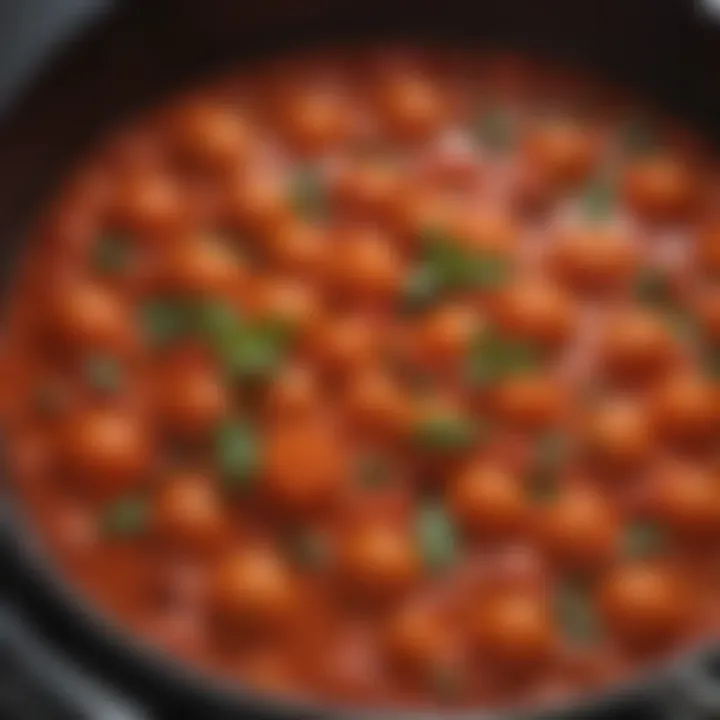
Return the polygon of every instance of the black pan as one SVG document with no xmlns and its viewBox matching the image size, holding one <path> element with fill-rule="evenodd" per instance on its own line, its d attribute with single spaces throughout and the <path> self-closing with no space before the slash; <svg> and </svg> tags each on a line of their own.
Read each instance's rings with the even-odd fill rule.
<svg viewBox="0 0 720 720">
<path fill-rule="evenodd" d="M 235 0 L 138 0 L 110 10 L 48 63 L 42 75 L 14 102 L 0 127 L 0 244 L 7 287 L 25 231 L 36 210 L 72 164 L 101 132 L 172 90 L 227 66 L 301 47 L 393 38 L 479 47 L 490 45 L 515 48 L 587 68 L 649 96 L 667 111 L 684 117 L 720 140 L 720 30 L 688 0 L 442 0 L 362 0 L 358 3 L 327 0 L 240 2 Z M 8 487 L 3 489 L 0 504 L 0 553 L 4 583 L 36 629 L 72 658 L 127 691 L 167 717 L 400 718 L 399 712 L 356 712 L 351 709 L 301 706 L 256 694 L 203 676 L 156 652 L 107 622 L 61 581 L 35 542 Z M 611 718 L 648 716 L 695 720 L 720 714 L 720 654 L 704 646 L 630 683 L 560 708 L 524 709 L 523 718 Z M 518 713 L 503 710 L 455 713 L 407 713 L 402 718 L 511 718 Z M 102 720 L 110 717 L 105 706 L 88 704 L 85 716 Z M 45 679 L 67 695 L 63 674 L 48 672 Z"/>
</svg>

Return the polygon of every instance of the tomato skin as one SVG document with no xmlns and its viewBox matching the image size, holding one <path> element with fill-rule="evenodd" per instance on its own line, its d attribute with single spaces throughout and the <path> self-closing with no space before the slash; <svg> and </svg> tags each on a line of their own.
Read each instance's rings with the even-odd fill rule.
<svg viewBox="0 0 720 720">
<path fill-rule="evenodd" d="M 156 396 L 156 408 L 160 421 L 173 432 L 185 438 L 207 435 L 227 413 L 228 404 L 227 390 L 218 374 L 210 368 L 188 364 L 171 364 L 163 369 L 164 375 L 155 390 Z"/>
<path fill-rule="evenodd" d="M 127 413 L 99 409 L 79 412 L 69 419 L 63 430 L 62 443 L 64 458 L 70 471 L 80 484 L 94 496 L 115 497 L 135 489 L 143 481 L 143 474 L 150 462 L 152 449 L 146 430 L 135 416 Z"/>
<path fill-rule="evenodd" d="M 591 570 L 601 568 L 611 560 L 617 550 L 619 525 L 614 508 L 595 491 L 575 489 L 566 491 L 559 499 L 540 514 L 540 541 L 545 547 L 550 556 L 555 558 L 563 565 L 573 570 Z"/>
<path fill-rule="evenodd" d="M 350 533 L 341 548 L 339 566 L 342 582 L 349 588 L 372 601 L 385 601 L 405 594 L 420 577 L 420 564 L 410 537 L 406 530 L 383 524 L 370 524 L 356 528 Z"/>
<path fill-rule="evenodd" d="M 529 133 L 524 144 L 524 154 L 527 163 L 555 185 L 571 185 L 579 182 L 588 175 L 596 159 L 598 152 L 597 142 L 590 131 L 571 121 L 556 121 L 547 123 Z"/>
<path fill-rule="evenodd" d="M 654 479 L 651 503 L 656 517 L 675 534 L 684 539 L 711 539 L 720 536 L 720 493 L 717 488 L 715 479 L 709 471 L 688 464 L 677 463 L 668 464 L 659 471 Z"/>
<path fill-rule="evenodd" d="M 472 630 L 473 636 L 479 650 L 488 656 L 508 672 L 528 672 L 540 662 L 547 658 L 552 651 L 554 643 L 553 631 L 548 611 L 543 601 L 529 594 L 521 593 L 512 593 L 491 599 L 482 605 L 473 621 Z"/>
<path fill-rule="evenodd" d="M 450 486 L 448 502 L 449 506 L 460 523 L 470 534 L 484 536 L 505 536 L 515 534 L 522 530 L 529 517 L 529 508 L 520 484 L 515 476 L 501 467 L 478 462 L 471 464 L 463 470 Z"/>
<path fill-rule="evenodd" d="M 605 229 L 592 230 L 583 228 L 575 231 L 569 231 L 560 237 L 551 253 L 552 264 L 558 276 L 572 289 L 584 291 L 604 291 L 622 286 L 631 274 L 636 263 L 636 252 L 627 238 L 617 232 Z"/>
<path fill-rule="evenodd" d="M 125 352 L 131 347 L 133 339 L 133 331 L 127 306 L 121 297 L 97 284 L 87 281 L 80 281 L 57 289 L 49 299 L 49 307 L 47 320 L 48 333 L 65 348 L 76 351 L 101 348 Z"/>
<path fill-rule="evenodd" d="M 342 489 L 346 476 L 346 460 L 334 434 L 324 424 L 312 422 L 306 425 L 293 426 L 284 423 L 276 427 L 269 435 L 266 442 L 263 487 L 265 493 L 277 508 L 293 514 L 303 515 L 324 506 L 333 500 Z"/>
<path fill-rule="evenodd" d="M 720 427 L 720 413 L 716 396 L 711 382 L 694 375 L 677 375 L 669 379 L 658 388 L 654 396 L 653 407 L 655 426 L 660 435 L 668 440 L 682 443 L 709 442 L 717 433 Z"/>
<path fill-rule="evenodd" d="M 687 621 L 688 600 L 681 582 L 667 569 L 650 565 L 630 565 L 619 568 L 606 578 L 599 592 L 599 603 L 609 626 L 620 642 L 632 648 L 639 649 L 661 646 L 671 640 L 680 632 Z"/>
<path fill-rule="evenodd" d="M 207 172 L 224 173 L 245 162 L 250 152 L 252 139 L 250 129 L 238 111 L 227 106 L 195 103 L 189 103 L 174 112 L 168 120 L 168 131 L 174 147 L 181 159 L 195 167 Z"/>
<path fill-rule="evenodd" d="M 609 466 L 617 468 L 629 468 L 636 467 L 645 461 L 652 451 L 652 429 L 646 409 L 637 403 L 619 400 L 610 400 L 600 405 L 588 420 L 585 433 L 587 448 L 592 457 Z"/>
<path fill-rule="evenodd" d="M 293 93 L 285 101 L 279 112 L 284 133 L 291 145 L 302 152 L 314 154 L 326 149 L 346 138 L 351 130 L 351 119 L 347 107 L 337 93 L 330 90 L 320 89 Z"/>
<path fill-rule="evenodd" d="M 674 158 L 660 156 L 638 161 L 627 170 L 623 183 L 624 196 L 627 202 L 639 215 L 652 221 L 667 222 L 683 219 L 692 210 L 696 195 L 696 179 L 690 169 Z"/>
<path fill-rule="evenodd" d="M 291 575 L 276 553 L 266 548 L 257 547 L 238 550 L 219 561 L 209 582 L 210 605 L 215 616 L 223 628 L 230 628 L 248 634 L 281 632 L 289 623 L 296 609 L 297 592 Z"/>
<path fill-rule="evenodd" d="M 637 309 L 626 311 L 611 318 L 606 330 L 601 351 L 605 366 L 610 374 L 629 381 L 646 382 L 666 372 L 674 363 L 676 347 L 667 328 L 658 316 L 647 311 Z"/>
<path fill-rule="evenodd" d="M 438 130 L 447 112 L 446 104 L 439 90 L 431 81 L 416 74 L 407 74 L 388 78 L 381 87 L 378 98 L 379 112 L 391 133 L 401 140 L 417 141 L 428 137 Z"/>
<path fill-rule="evenodd" d="M 215 490 L 209 478 L 187 474 L 173 476 L 169 478 L 154 500 L 151 523 L 154 531 L 168 545 L 203 551 L 217 548 L 224 541 L 225 521 L 221 499 Z"/>
<path fill-rule="evenodd" d="M 549 281 L 538 278 L 530 278 L 526 280 L 519 280 L 502 293 L 497 301 L 496 314 L 499 324 L 510 334 L 546 345 L 553 346 L 566 341 L 573 330 L 576 321 L 572 299 L 558 286 Z"/>
</svg>

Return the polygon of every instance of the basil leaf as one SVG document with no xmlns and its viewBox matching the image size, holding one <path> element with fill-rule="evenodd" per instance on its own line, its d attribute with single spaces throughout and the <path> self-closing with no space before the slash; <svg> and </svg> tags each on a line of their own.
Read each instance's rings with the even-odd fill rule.
<svg viewBox="0 0 720 720">
<path fill-rule="evenodd" d="M 357 472 L 358 478 L 362 486 L 369 488 L 381 487 L 387 484 L 390 479 L 390 471 L 386 460 L 382 455 L 373 452 L 369 452 L 361 455 L 358 460 L 357 465 Z"/>
<path fill-rule="evenodd" d="M 444 289 L 442 279 L 436 269 L 430 263 L 422 263 L 409 273 L 404 282 L 401 293 L 401 309 L 411 312 L 426 308 L 439 298 Z"/>
<path fill-rule="evenodd" d="M 104 518 L 103 525 L 105 532 L 111 535 L 121 537 L 127 537 L 139 534 L 145 529 L 147 522 L 147 502 L 141 498 L 128 498 L 118 501 L 109 507 Z"/>
<path fill-rule="evenodd" d="M 187 335 L 192 329 L 192 323 L 190 319 L 187 304 L 181 300 L 173 299 L 154 299 L 143 304 L 140 309 L 140 321 L 146 335 L 153 346 L 158 347 L 164 347 Z"/>
<path fill-rule="evenodd" d="M 250 489 L 255 476 L 260 467 L 261 457 L 260 441 L 254 429 L 248 422 L 228 421 L 220 426 L 216 434 L 214 451 L 216 464 L 227 488 L 246 491 Z"/>
<path fill-rule="evenodd" d="M 474 446 L 479 438 L 479 428 L 469 419 L 454 415 L 442 414 L 436 414 L 426 418 L 417 425 L 414 431 L 414 438 L 415 444 L 423 449 L 433 452 L 450 454 L 466 450 Z"/>
<path fill-rule="evenodd" d="M 536 463 L 544 467 L 550 467 L 557 468 L 563 461 L 567 455 L 568 449 L 568 439 L 563 433 L 555 432 L 549 432 L 537 438 L 535 450 L 535 455 Z"/>
<path fill-rule="evenodd" d="M 462 240 L 432 225 L 421 230 L 419 239 L 423 249 L 419 263 L 408 277 L 402 295 L 403 308 L 410 310 L 423 309 L 440 297 L 449 293 L 470 290 L 490 290 L 502 286 L 511 276 L 511 266 L 509 260 L 499 253 L 472 251 L 463 246 Z"/>
<path fill-rule="evenodd" d="M 116 393 L 120 388 L 122 380 L 122 374 L 120 365 L 116 358 L 102 355 L 94 355 L 86 358 L 83 367 L 85 377 L 89 386 L 98 391 L 105 393 Z"/>
<path fill-rule="evenodd" d="M 627 557 L 635 559 L 640 559 L 654 556 L 662 553 L 666 547 L 666 538 L 661 529 L 657 524 L 649 522 L 635 522 L 629 524 L 624 528 L 624 532 L 622 540 L 622 553 Z"/>
<path fill-rule="evenodd" d="M 555 590 L 554 603 L 555 614 L 558 625 L 566 639 L 575 645 L 586 645 L 597 639 L 599 632 L 599 623 L 588 592 L 580 583 L 570 580 L 560 581 Z"/>
<path fill-rule="evenodd" d="M 314 168 L 307 167 L 297 171 L 291 181 L 288 191 L 291 206 L 294 212 L 303 217 L 311 220 L 324 217 L 327 213 L 327 203 L 326 190 L 320 172 Z"/>
<path fill-rule="evenodd" d="M 455 529 L 452 520 L 441 505 L 433 504 L 426 504 L 418 510 L 415 521 L 415 533 L 420 553 L 426 566 L 433 571 L 440 571 L 450 566 L 454 561 L 458 548 L 458 544 Z"/>
<path fill-rule="evenodd" d="M 616 192 L 615 184 L 611 178 L 605 177 L 599 177 L 590 182 L 587 186 L 581 199 L 581 205 L 585 216 L 588 220 L 595 221 L 601 221 L 607 219 L 611 214 L 615 200 Z"/>
<path fill-rule="evenodd" d="M 130 258 L 130 249 L 127 240 L 121 236 L 113 235 L 105 235 L 98 238 L 92 253 L 91 263 L 94 269 L 102 274 L 113 275 L 121 273 L 127 268 Z"/>
<path fill-rule="evenodd" d="M 513 144 L 514 139 L 511 119 L 507 112 L 501 109 L 487 109 L 478 117 L 475 123 L 474 129 L 476 137 L 489 149 L 494 152 L 500 153 L 509 150 Z"/>
<path fill-rule="evenodd" d="M 217 301 L 202 301 L 195 309 L 195 325 L 198 332 L 215 346 L 223 346 L 240 328 L 240 319 L 238 313 L 227 302 Z"/>
<path fill-rule="evenodd" d="M 467 371 L 468 381 L 479 387 L 490 385 L 509 376 L 527 373 L 538 367 L 541 363 L 540 355 L 534 347 L 522 341 L 503 336 L 492 330 L 480 334 L 470 349 L 467 364 Z"/>
<path fill-rule="evenodd" d="M 507 257 L 497 253 L 486 252 L 475 256 L 470 261 L 470 284 L 472 288 L 477 289 L 491 290 L 501 287 L 507 283 L 511 276 L 511 265 Z"/>
<path fill-rule="evenodd" d="M 307 530 L 293 533 L 289 536 L 286 544 L 288 556 L 293 564 L 300 568 L 308 570 L 316 570 L 325 566 L 329 559 L 329 549 L 324 539 L 315 533 Z"/>
<path fill-rule="evenodd" d="M 704 341 L 703 330 L 699 321 L 690 311 L 685 308 L 677 306 L 668 308 L 665 313 L 665 318 L 674 336 L 681 342 L 687 345 L 697 347 L 701 347 Z"/>
<path fill-rule="evenodd" d="M 635 280 L 634 289 L 634 297 L 647 306 L 657 308 L 666 307 L 672 302 L 672 295 L 670 286 L 667 276 L 661 271 L 655 268 L 644 268 L 638 275 Z"/>
<path fill-rule="evenodd" d="M 232 377 L 243 382 L 250 381 L 266 380 L 274 375 L 280 367 L 288 349 L 290 337 L 289 329 L 284 325 L 271 321 L 262 321 L 242 328 L 231 336 L 223 352 L 223 361 L 227 370 Z"/>
</svg>

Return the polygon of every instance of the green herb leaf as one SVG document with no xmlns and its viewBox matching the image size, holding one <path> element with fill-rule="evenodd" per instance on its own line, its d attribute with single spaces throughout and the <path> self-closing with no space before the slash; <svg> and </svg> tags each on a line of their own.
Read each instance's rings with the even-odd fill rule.
<svg viewBox="0 0 720 720">
<path fill-rule="evenodd" d="M 119 390 L 122 380 L 122 373 L 120 365 L 117 359 L 109 356 L 99 355 L 93 355 L 86 358 L 83 365 L 84 375 L 89 386 L 95 390 L 104 393 L 115 393 Z"/>
<path fill-rule="evenodd" d="M 655 556 L 662 553 L 666 547 L 666 538 L 661 529 L 657 524 L 649 522 L 637 522 L 629 524 L 625 527 L 622 542 L 622 552 L 626 557 L 634 559 L 640 559 Z"/>
<path fill-rule="evenodd" d="M 668 307 L 672 301 L 672 294 L 667 275 L 657 268 L 645 268 L 636 276 L 634 287 L 634 297 L 645 305 L 656 308 Z"/>
<path fill-rule="evenodd" d="M 504 336 L 493 330 L 488 330 L 480 335 L 473 344 L 469 353 L 467 365 L 467 374 L 469 382 L 479 387 L 487 386 L 507 377 L 527 373 L 537 368 L 541 363 L 541 358 L 537 350 L 532 346 L 520 340 Z"/>
<path fill-rule="evenodd" d="M 507 258 L 496 253 L 484 252 L 471 252 L 462 247 L 458 240 L 446 236 L 443 242 L 437 240 L 426 246 L 424 262 L 434 273 L 444 291 L 459 291 L 471 289 L 494 289 L 504 284 L 510 277 L 510 265 Z"/>
<path fill-rule="evenodd" d="M 230 337 L 222 353 L 224 365 L 231 376 L 243 382 L 261 381 L 266 380 L 274 375 L 282 364 L 288 349 L 291 334 L 287 326 L 267 319 L 244 327 Z"/>
<path fill-rule="evenodd" d="M 121 537 L 128 537 L 139 534 L 145 529 L 147 521 L 147 502 L 141 498 L 126 498 L 111 505 L 106 512 L 103 525 L 105 531 L 110 535 Z"/>
<path fill-rule="evenodd" d="M 472 252 L 463 246 L 462 241 L 439 228 L 430 226 L 421 230 L 419 240 L 423 249 L 420 261 L 408 277 L 402 295 L 402 304 L 404 308 L 411 311 L 425 308 L 440 297 L 449 293 L 471 290 L 493 290 L 505 284 L 511 275 L 511 265 L 507 258 L 500 254 L 492 252 Z"/>
<path fill-rule="evenodd" d="M 308 219 L 316 219 L 324 217 L 327 213 L 327 203 L 326 190 L 320 172 L 314 168 L 305 168 L 297 171 L 291 181 L 288 191 L 292 209 L 299 215 Z"/>
<path fill-rule="evenodd" d="M 441 295 L 444 289 L 442 279 L 435 268 L 427 263 L 420 263 L 406 278 L 401 293 L 401 309 L 411 312 L 427 308 Z"/>
<path fill-rule="evenodd" d="M 555 468 L 559 467 L 567 456 L 568 448 L 568 439 L 565 434 L 558 432 L 548 432 L 538 438 L 536 443 L 535 452 L 535 459 L 537 464 L 542 466 Z"/>
<path fill-rule="evenodd" d="M 445 510 L 441 505 L 428 503 L 419 509 L 415 521 L 415 533 L 420 552 L 426 566 L 433 571 L 440 571 L 450 566 L 454 561 L 458 548 L 458 543 L 455 528 L 451 519 Z"/>
<path fill-rule="evenodd" d="M 483 253 L 471 258 L 470 264 L 471 286 L 476 289 L 491 290 L 504 286 L 510 278 L 512 273 L 511 265 L 509 261 L 505 256 L 495 253 Z"/>
<path fill-rule="evenodd" d="M 494 152 L 500 153 L 508 151 L 514 142 L 512 123 L 511 119 L 507 112 L 501 109 L 487 109 L 478 117 L 475 123 L 475 134 L 480 141 L 489 149 Z"/>
<path fill-rule="evenodd" d="M 227 421 L 219 427 L 215 439 L 215 462 L 227 488 L 245 491 L 249 490 L 260 465 L 261 459 L 260 441 L 255 431 L 249 423 L 234 421 Z"/>
<path fill-rule="evenodd" d="M 666 309 L 665 314 L 665 318 L 673 334 L 681 343 L 698 348 L 703 346 L 704 341 L 703 330 L 699 321 L 688 309 L 678 306 L 674 306 Z"/>
<path fill-rule="evenodd" d="M 152 345 L 156 347 L 164 347 L 187 335 L 193 328 L 187 303 L 177 299 L 154 299 L 143 304 L 140 309 L 140 320 L 145 333 Z"/>
<path fill-rule="evenodd" d="M 591 643 L 599 636 L 599 626 L 598 619 L 591 602 L 589 594 L 586 589 L 581 583 L 571 580 L 560 581 L 556 588 L 554 600 L 555 615 L 559 626 L 565 638 L 573 644 L 583 646 Z"/>
<path fill-rule="evenodd" d="M 109 275 L 121 274 L 128 266 L 130 259 L 130 248 L 127 239 L 116 235 L 104 235 L 97 239 L 93 252 L 91 260 L 93 268 L 98 272 Z"/>
<path fill-rule="evenodd" d="M 387 484 L 390 478 L 390 472 L 386 458 L 376 452 L 368 452 L 363 454 L 358 458 L 357 465 L 357 476 L 362 486 L 369 488 L 374 488 L 381 487 Z"/>
<path fill-rule="evenodd" d="M 601 176 L 592 180 L 587 186 L 581 199 L 581 204 L 585 217 L 589 220 L 598 222 L 607 219 L 611 214 L 615 200 L 616 192 L 616 184 L 613 179 L 605 176 Z"/>
<path fill-rule="evenodd" d="M 461 452 L 474 446 L 478 442 L 480 435 L 478 426 L 469 419 L 457 415 L 437 414 L 426 418 L 417 425 L 414 432 L 414 439 L 417 446 L 429 451 L 439 453 L 451 453 Z"/>
<path fill-rule="evenodd" d="M 325 566 L 329 559 L 329 549 L 324 539 L 316 533 L 306 530 L 293 533 L 288 537 L 286 545 L 288 555 L 292 563 L 300 568 L 308 570 L 317 570 Z"/>
<path fill-rule="evenodd" d="M 216 300 L 212 301 L 208 300 L 198 304 L 195 309 L 195 325 L 200 335 L 204 337 L 215 347 L 224 346 L 240 329 L 240 316 L 228 303 Z"/>
</svg>

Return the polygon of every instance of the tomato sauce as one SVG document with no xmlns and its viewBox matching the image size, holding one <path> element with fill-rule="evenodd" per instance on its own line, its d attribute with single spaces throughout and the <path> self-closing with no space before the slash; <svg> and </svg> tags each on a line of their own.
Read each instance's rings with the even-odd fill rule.
<svg viewBox="0 0 720 720">
<path fill-rule="evenodd" d="M 442 707 L 486 706 L 569 697 L 632 676 L 642 667 L 716 633 L 720 595 L 720 222 L 714 209 L 719 175 L 704 140 L 598 80 L 512 57 L 390 49 L 288 59 L 237 73 L 156 108 L 103 140 L 72 175 L 37 224 L 6 313 L 0 417 L 9 452 L 10 478 L 34 527 L 70 584 L 132 633 L 199 668 L 279 696 L 371 706 Z"/>
</svg>

